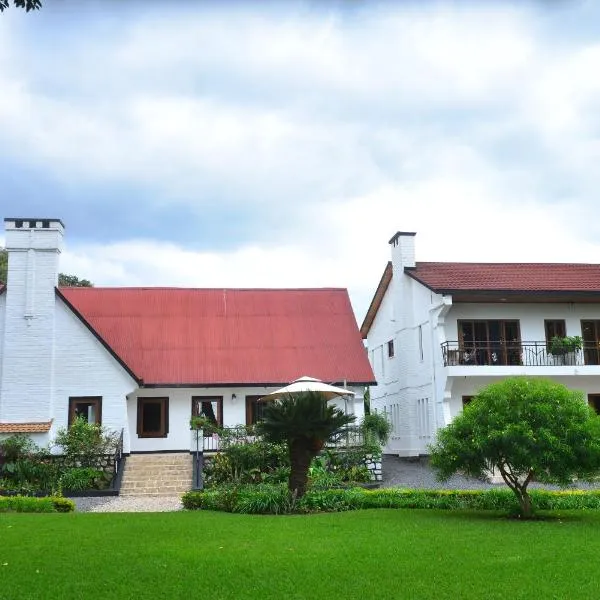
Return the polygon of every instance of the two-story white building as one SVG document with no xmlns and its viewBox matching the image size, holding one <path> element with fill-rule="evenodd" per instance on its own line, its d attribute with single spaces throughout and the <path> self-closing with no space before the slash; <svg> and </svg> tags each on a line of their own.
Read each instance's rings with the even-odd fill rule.
<svg viewBox="0 0 600 600">
<path fill-rule="evenodd" d="M 99 288 L 57 288 L 64 229 L 60 219 L 5 219 L 8 274 L 6 285 L 0 282 L 0 434 L 29 433 L 40 445 L 50 441 L 57 431 L 78 416 L 123 433 L 125 452 L 168 452 L 189 450 L 194 446 L 189 425 L 191 415 L 202 413 L 219 426 L 229 427 L 256 422 L 264 405 L 258 399 L 305 374 L 355 390 L 357 399 L 340 400 L 340 406 L 360 418 L 363 413 L 363 386 L 375 383 L 346 289 L 335 288 L 291 289 Z"/>
<path fill-rule="evenodd" d="M 394 429 L 386 451 L 403 456 L 426 454 L 438 428 L 447 425 L 481 387 L 509 376 L 521 375 L 546 377 L 584 392 L 590 404 L 600 411 L 600 264 L 415 262 L 415 232 L 398 232 L 390 240 L 392 259 L 386 267 L 361 328 L 363 338 L 367 340 L 370 360 L 379 386 L 370 389 L 373 409 L 387 412 Z M 582 349 L 566 353 L 552 352 L 550 341 L 555 336 L 581 336 Z"/>
</svg>

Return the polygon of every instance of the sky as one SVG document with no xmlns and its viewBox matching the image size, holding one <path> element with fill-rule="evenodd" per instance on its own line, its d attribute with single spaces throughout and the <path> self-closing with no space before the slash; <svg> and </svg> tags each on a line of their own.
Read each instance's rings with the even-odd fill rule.
<svg viewBox="0 0 600 600">
<path fill-rule="evenodd" d="M 13 7 L 0 14 L 0 217 L 60 217 L 66 226 L 66 247 L 60 269 L 103 285 L 219 287 L 347 287 L 360 324 L 391 252 L 387 241 L 398 230 L 416 232 L 416 260 L 600 262 L 600 221 L 597 217 L 600 173 L 600 4 L 595 2 L 369 2 L 360 0 L 307 2 L 94 1 L 44 0 L 42 11 L 28 14 Z"/>
</svg>

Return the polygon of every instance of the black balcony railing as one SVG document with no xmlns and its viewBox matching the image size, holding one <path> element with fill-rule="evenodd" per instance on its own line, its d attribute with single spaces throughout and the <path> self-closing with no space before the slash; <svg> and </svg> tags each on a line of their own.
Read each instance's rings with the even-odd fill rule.
<svg viewBox="0 0 600 600">
<path fill-rule="evenodd" d="M 600 365 L 600 344 L 593 342 L 585 342 L 581 350 L 559 354 L 551 354 L 547 341 L 503 342 L 484 341 L 480 342 L 466 342 L 451 341 L 441 344 L 444 366 L 564 366 L 587 365 Z"/>
</svg>

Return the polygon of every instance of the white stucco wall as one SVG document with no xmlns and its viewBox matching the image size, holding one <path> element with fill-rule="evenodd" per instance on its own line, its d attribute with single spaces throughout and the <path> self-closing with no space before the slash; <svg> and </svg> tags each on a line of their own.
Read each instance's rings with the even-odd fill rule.
<svg viewBox="0 0 600 600">
<path fill-rule="evenodd" d="M 246 396 L 266 395 L 277 388 L 253 387 L 236 387 L 228 388 L 149 388 L 137 389 L 127 397 L 128 427 L 130 434 L 132 452 L 187 450 L 193 449 L 195 445 L 195 438 L 189 428 L 193 396 L 214 396 L 223 398 L 223 427 L 232 427 L 246 424 Z M 165 397 L 169 399 L 169 431 L 166 437 L 154 438 L 142 438 L 137 436 L 137 406 L 139 397 Z M 364 414 L 362 388 L 348 388 L 357 394 L 354 401 L 345 402 L 341 399 L 333 401 L 336 406 L 350 414 L 355 414 L 359 423 Z"/>
<path fill-rule="evenodd" d="M 369 355 L 378 385 L 370 389 L 373 410 L 386 413 L 392 422 L 393 431 L 385 452 L 406 456 L 414 456 L 425 453 L 439 423 L 443 421 L 442 403 L 435 391 L 439 386 L 443 391 L 443 384 L 436 379 L 436 373 L 441 368 L 437 350 L 440 340 L 437 323 L 443 299 L 426 288 L 404 273 L 405 262 L 415 253 L 401 245 L 411 244 L 412 238 L 400 239 L 400 244 L 392 249 L 393 276 L 366 338 Z M 387 343 L 390 339 L 394 341 L 394 358 L 388 358 Z"/>
<path fill-rule="evenodd" d="M 389 414 L 395 430 L 385 451 L 403 456 L 412 456 L 427 452 L 427 444 L 433 441 L 437 429 L 450 422 L 462 409 L 462 395 L 474 395 L 482 386 L 511 375 L 545 376 L 586 393 L 600 393 L 600 366 L 592 365 L 540 366 L 443 366 L 441 342 L 458 340 L 457 321 L 463 319 L 484 319 L 519 320 L 522 342 L 545 340 L 544 319 L 565 319 L 567 336 L 581 335 L 581 320 L 600 319 L 600 304 L 492 303 L 452 303 L 451 297 L 443 299 L 397 269 L 368 335 L 369 356 L 379 385 L 370 389 L 373 407 Z M 395 346 L 395 358 L 387 360 L 386 341 L 394 338 Z M 423 360 L 418 347 L 418 336 L 413 334 L 420 324 L 423 332 Z"/>
<path fill-rule="evenodd" d="M 457 303 L 452 306 L 446 318 L 446 333 L 447 339 L 453 341 L 458 340 L 458 330 L 457 321 L 463 319 L 485 319 L 520 320 L 521 341 L 545 341 L 544 319 L 564 319 L 566 323 L 566 334 L 570 336 L 582 335 L 581 326 L 581 320 L 592 319 L 600 319 L 600 304 L 578 303 L 547 304 L 543 303 L 532 304 L 520 303 L 511 304 L 507 303 L 487 303 L 483 304 L 467 303 Z"/>
<path fill-rule="evenodd" d="M 502 377 L 460 377 L 453 380 L 452 387 L 452 394 L 450 404 L 451 417 L 453 418 L 462 411 L 462 396 L 474 396 L 481 388 L 492 383 L 500 381 Z M 546 378 L 566 386 L 571 389 L 583 392 L 586 400 L 588 394 L 600 394 L 600 377 L 594 376 L 543 376 Z"/>
<path fill-rule="evenodd" d="M 130 432 L 128 428 L 126 396 L 137 388 L 137 384 L 109 352 L 61 300 L 56 297 L 56 332 L 54 386 L 54 402 L 51 410 L 54 420 L 51 435 L 60 427 L 66 426 L 68 422 L 69 397 L 80 396 L 102 396 L 102 424 L 109 429 L 119 431 L 124 428 L 124 438 L 125 452 L 129 451 Z"/>
<path fill-rule="evenodd" d="M 1 392 L 2 370 L 3 366 L 3 362 L 4 342 L 3 344 L 4 336 L 5 308 L 6 304 L 6 291 L 0 294 L 0 394 Z M 1 407 L 0 409 L 0 415 L 1 413 Z M 1 400 L 0 403 L 1 406 Z"/>
</svg>

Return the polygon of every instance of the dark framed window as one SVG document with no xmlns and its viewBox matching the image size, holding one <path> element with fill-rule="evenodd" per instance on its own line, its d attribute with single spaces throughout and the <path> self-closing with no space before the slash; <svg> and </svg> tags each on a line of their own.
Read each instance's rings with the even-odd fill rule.
<svg viewBox="0 0 600 600">
<path fill-rule="evenodd" d="M 76 418 L 84 418 L 88 423 L 101 424 L 102 410 L 102 396 L 91 396 L 89 397 L 69 397 L 69 402 L 68 425 L 70 427 Z"/>
<path fill-rule="evenodd" d="M 192 396 L 192 416 L 198 416 L 202 415 L 209 419 L 214 426 L 223 427 L 223 396 Z"/>
<path fill-rule="evenodd" d="M 521 358 L 520 325 L 518 320 L 457 320 L 461 356 L 461 364 L 478 365 L 521 365 Z"/>
<path fill-rule="evenodd" d="M 589 406 L 593 408 L 597 414 L 600 414 L 600 394 L 596 393 L 594 394 L 588 394 L 588 402 Z"/>
<path fill-rule="evenodd" d="M 169 429 L 168 418 L 169 420 L 169 410 L 168 405 L 169 399 L 165 397 L 139 397 L 137 408 L 137 436 L 143 438 L 150 438 L 167 437 Z"/>
<path fill-rule="evenodd" d="M 544 321 L 545 332 L 545 336 L 547 344 L 551 341 L 553 337 L 566 337 L 566 323 L 564 319 L 556 319 L 550 320 L 548 319 Z"/>
<path fill-rule="evenodd" d="M 466 395 L 468 396 L 462 396 L 462 404 L 463 408 L 466 406 L 473 400 L 474 396 Z"/>
<path fill-rule="evenodd" d="M 258 401 L 264 396 L 258 395 L 251 395 L 246 397 L 246 425 L 253 425 L 262 419 L 265 406 L 266 402 L 262 402 Z"/>
<path fill-rule="evenodd" d="M 583 342 L 584 358 L 585 365 L 600 365 L 600 320 L 582 320 L 581 325 Z"/>
<path fill-rule="evenodd" d="M 388 358 L 393 358 L 394 356 L 394 342 L 395 341 L 391 340 L 387 342 L 387 352 Z"/>
</svg>

